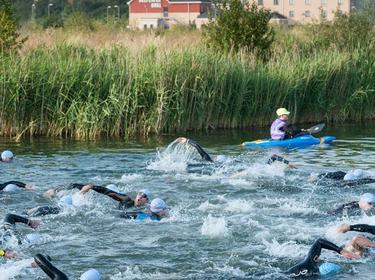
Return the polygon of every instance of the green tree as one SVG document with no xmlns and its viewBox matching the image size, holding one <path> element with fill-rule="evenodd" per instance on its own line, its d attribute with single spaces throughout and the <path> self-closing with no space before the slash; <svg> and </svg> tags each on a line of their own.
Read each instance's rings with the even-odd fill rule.
<svg viewBox="0 0 375 280">
<path fill-rule="evenodd" d="M 270 52 L 271 46 L 274 40 L 274 30 L 269 24 L 271 17 L 270 11 L 258 7 L 255 3 L 243 5 L 240 0 L 225 0 L 216 6 L 216 16 L 210 20 L 209 24 L 205 28 L 203 34 L 209 46 L 222 51 L 228 52 L 232 51 L 237 52 L 241 50 L 248 52 L 254 53 L 259 57 L 263 59 L 267 58 Z"/>
<path fill-rule="evenodd" d="M 20 39 L 20 35 L 17 31 L 18 28 L 13 8 L 10 0 L 0 0 L 0 51 L 4 52 L 8 52 L 12 50 L 20 48 L 24 42 L 25 42 L 26 38 Z"/>
</svg>

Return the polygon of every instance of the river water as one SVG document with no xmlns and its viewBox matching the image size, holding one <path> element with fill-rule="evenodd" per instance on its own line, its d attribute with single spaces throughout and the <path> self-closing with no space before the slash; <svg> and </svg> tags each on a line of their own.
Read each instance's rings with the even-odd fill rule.
<svg viewBox="0 0 375 280">
<path fill-rule="evenodd" d="M 324 135 L 336 135 L 338 139 L 333 146 L 319 146 L 297 150 L 247 150 L 238 145 L 244 141 L 267 135 L 267 130 L 218 132 L 206 134 L 191 134 L 187 136 L 198 141 L 214 158 L 218 155 L 225 155 L 225 160 L 214 166 L 188 168 L 188 163 L 199 163 L 199 156 L 194 150 L 183 147 L 165 149 L 178 135 L 167 135 L 146 140 L 136 139 L 126 142 L 119 140 L 81 141 L 53 139 L 28 139 L 16 144 L 8 139 L 0 139 L 0 149 L 11 148 L 17 156 L 13 163 L 0 165 L 1 181 L 16 180 L 33 184 L 35 191 L 21 191 L 0 194 L 0 217 L 4 217 L 7 212 L 22 214 L 28 209 L 40 205 L 53 205 L 57 201 L 43 198 L 41 194 L 49 188 L 74 183 L 117 184 L 121 191 L 133 196 L 142 188 L 149 188 L 155 197 L 162 197 L 170 207 L 170 217 L 158 222 L 138 222 L 119 218 L 117 203 L 109 198 L 94 192 L 83 195 L 76 191 L 67 191 L 73 193 L 74 208 L 65 210 L 60 214 L 43 217 L 41 227 L 37 230 L 43 238 L 36 244 L 14 246 L 19 258 L 13 261 L 0 261 L 0 279 L 48 279 L 40 269 L 29 268 L 31 257 L 37 253 L 49 254 L 54 264 L 72 279 L 78 279 L 80 274 L 90 268 L 97 268 L 105 279 L 284 279 L 282 271 L 301 260 L 315 239 L 321 236 L 341 246 L 355 234 L 337 234 L 334 228 L 343 222 L 375 224 L 375 218 L 366 215 L 354 217 L 326 215 L 326 211 L 341 203 L 357 200 L 361 193 L 373 191 L 375 184 L 350 188 L 330 187 L 309 183 L 306 179 L 312 173 L 360 168 L 375 176 L 375 125 L 346 125 L 325 130 Z M 332 252 L 323 251 L 321 259 L 340 264 L 343 270 L 331 279 L 372 279 L 375 272 L 372 259 L 349 261 Z M 280 164 L 269 165 L 265 164 L 269 156 L 275 152 L 287 158 L 299 168 L 291 171 Z M 20 235 L 32 232 L 29 228 L 18 225 Z"/>
</svg>

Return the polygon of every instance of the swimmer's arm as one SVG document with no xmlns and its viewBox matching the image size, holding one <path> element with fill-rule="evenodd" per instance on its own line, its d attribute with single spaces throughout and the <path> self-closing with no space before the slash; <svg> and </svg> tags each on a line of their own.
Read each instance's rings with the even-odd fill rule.
<svg viewBox="0 0 375 280">
<path fill-rule="evenodd" d="M 4 223 L 8 223 L 12 225 L 14 225 L 17 223 L 22 223 L 27 225 L 33 228 L 37 228 L 39 226 L 40 222 L 35 220 L 31 220 L 27 218 L 18 215 L 12 214 L 7 214 L 4 220 Z"/>
<path fill-rule="evenodd" d="M 343 248 L 339 247 L 331 242 L 330 242 L 327 240 L 320 238 L 316 240 L 310 249 L 307 258 L 309 259 L 316 262 L 318 259 L 321 253 L 321 249 L 325 249 L 337 252 L 339 254 L 341 253 L 342 249 Z"/>
<path fill-rule="evenodd" d="M 288 165 L 288 167 L 292 168 L 296 168 L 296 166 L 290 163 L 291 162 L 287 160 L 281 156 L 275 154 L 271 156 L 272 157 L 268 159 L 267 164 L 271 165 L 273 162 L 278 161 L 283 163 L 287 165 Z"/>
<path fill-rule="evenodd" d="M 3 250 L 0 249 L 0 257 L 9 258 L 7 259 L 15 258 L 16 256 L 16 255 L 13 251 Z"/>
<path fill-rule="evenodd" d="M 365 232 L 368 233 L 375 234 L 375 226 L 370 225 L 366 224 L 357 224 L 353 225 L 350 225 L 349 227 L 349 231 Z"/>
<path fill-rule="evenodd" d="M 118 193 L 108 189 L 106 187 L 98 186 L 93 186 L 92 189 L 93 190 L 99 193 L 106 195 L 115 200 L 121 202 L 123 202 L 130 199 L 131 198 L 127 195 Z"/>
<path fill-rule="evenodd" d="M 207 152 L 205 152 L 201 146 L 196 142 L 190 139 L 187 142 L 189 145 L 195 148 L 203 159 L 210 162 L 214 162 L 213 161 Z"/>
<path fill-rule="evenodd" d="M 130 219 L 136 219 L 139 213 L 140 212 L 125 212 L 120 215 L 121 218 Z"/>
<path fill-rule="evenodd" d="M 35 263 L 48 275 L 50 279 L 57 280 L 68 280 L 68 277 L 62 272 L 58 269 L 49 261 L 42 255 L 41 254 L 37 254 L 34 258 Z"/>
<path fill-rule="evenodd" d="M 0 190 L 2 190 L 9 184 L 13 184 L 20 188 L 27 188 L 27 186 L 30 186 L 26 184 L 18 181 L 10 181 L 0 184 Z"/>
</svg>

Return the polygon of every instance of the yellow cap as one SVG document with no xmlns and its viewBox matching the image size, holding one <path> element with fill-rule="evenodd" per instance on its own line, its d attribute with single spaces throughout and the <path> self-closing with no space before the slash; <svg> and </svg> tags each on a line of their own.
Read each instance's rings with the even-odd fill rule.
<svg viewBox="0 0 375 280">
<path fill-rule="evenodd" d="M 278 116 L 285 115 L 289 115 L 290 113 L 287 109 L 283 108 L 278 108 L 276 112 Z"/>
</svg>

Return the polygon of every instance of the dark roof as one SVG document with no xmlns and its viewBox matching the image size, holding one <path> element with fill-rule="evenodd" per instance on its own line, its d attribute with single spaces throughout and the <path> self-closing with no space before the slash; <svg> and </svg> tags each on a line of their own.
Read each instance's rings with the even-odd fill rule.
<svg viewBox="0 0 375 280">
<path fill-rule="evenodd" d="M 288 18 L 281 14 L 277 12 L 272 12 L 271 15 L 272 17 L 270 18 L 275 19 L 288 19 Z"/>
</svg>

